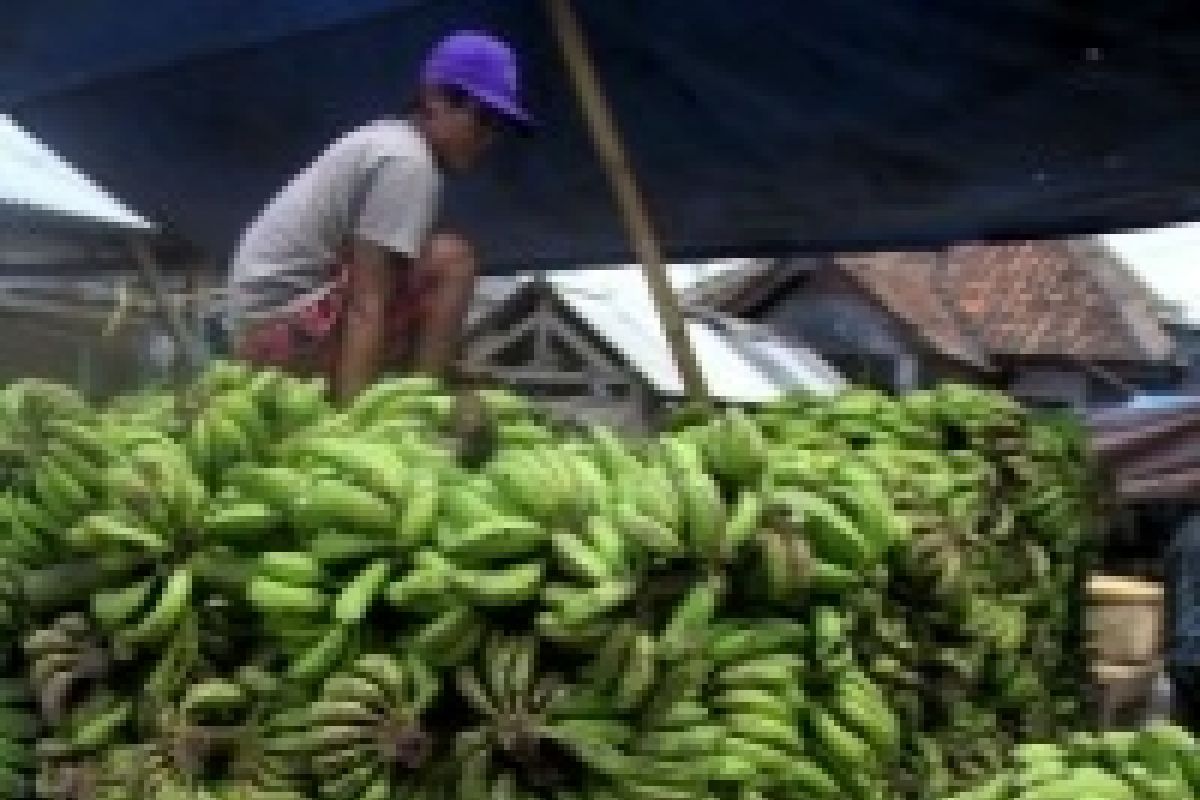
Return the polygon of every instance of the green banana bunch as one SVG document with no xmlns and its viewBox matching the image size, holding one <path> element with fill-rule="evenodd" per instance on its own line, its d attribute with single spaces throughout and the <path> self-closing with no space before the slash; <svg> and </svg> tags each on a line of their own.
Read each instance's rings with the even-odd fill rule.
<svg viewBox="0 0 1200 800">
<path fill-rule="evenodd" d="M 95 796 L 109 800 L 142 800 L 146 798 L 177 798 L 181 800 L 201 797 L 200 778 L 221 748 L 222 735 L 219 731 L 194 725 L 175 708 L 160 709 L 150 728 L 149 738 L 136 744 L 115 743 L 104 751 L 98 762 L 92 762 L 97 774 L 92 780 Z"/>
<path fill-rule="evenodd" d="M 434 550 L 421 550 L 414 555 L 412 563 L 404 574 L 397 577 L 385 588 L 385 596 L 390 606 L 400 613 L 428 618 L 439 614 L 461 604 L 449 590 L 453 585 L 453 575 L 458 569 L 452 562 Z"/>
<path fill-rule="evenodd" d="M 324 797 L 389 798 L 410 773 L 420 769 L 432 753 L 432 742 L 422 720 L 441 690 L 436 672 L 415 658 L 400 659 L 389 655 L 365 655 L 354 661 L 347 670 L 327 678 L 319 698 L 305 710 L 305 728 L 276 738 L 267 745 L 270 752 L 299 760 L 310 769 Z"/>
<path fill-rule="evenodd" d="M 703 560 L 720 560 L 723 556 L 722 533 L 725 527 L 726 510 L 721 488 L 715 479 L 705 470 L 702 452 L 698 446 L 679 436 L 666 436 L 659 442 L 658 457 L 672 484 L 674 492 L 679 498 L 681 517 L 680 531 L 684 537 L 687 548 L 694 557 Z"/>
<path fill-rule="evenodd" d="M 638 583 L 628 580 L 620 580 L 587 587 L 579 587 L 571 585 L 547 585 L 541 593 L 546 609 L 536 617 L 537 630 L 544 636 L 567 645 L 574 643 L 586 646 L 605 636 L 615 617 L 621 614 L 621 609 L 632 601 L 638 588 Z"/>
<path fill-rule="evenodd" d="M 582 498 L 578 495 L 571 464 L 560 448 L 551 446 L 534 449 L 517 449 L 502 451 L 486 468 L 486 475 L 495 488 L 504 509 L 548 527 L 567 525 L 581 512 Z"/>
<path fill-rule="evenodd" d="M 739 409 L 731 409 L 707 424 L 701 435 L 701 449 L 707 467 L 728 489 L 744 491 L 758 488 L 766 471 L 770 445 L 759 424 L 747 413 Z"/>
<path fill-rule="evenodd" d="M 660 661 L 659 642 L 653 634 L 626 621 L 616 625 L 602 641 L 596 654 L 591 660 L 584 674 L 590 690 L 605 698 L 605 703 L 618 713 L 637 712 L 656 700 L 655 691 L 665 677 L 664 665 Z"/>
<path fill-rule="evenodd" d="M 324 578 L 323 567 L 315 557 L 305 552 L 263 552 L 258 559 L 256 573 L 248 586 L 248 599 L 263 614 L 286 616 L 293 615 L 308 617 L 318 614 L 327 608 L 330 599 L 320 588 Z"/>
<path fill-rule="evenodd" d="M 882 554 L 879 542 L 871 540 L 847 514 L 830 500 L 813 493 L 799 490 L 779 490 L 770 497 L 771 507 L 780 523 L 807 541 L 814 555 L 821 560 L 860 573 L 873 565 Z"/>
<path fill-rule="evenodd" d="M 320 435 L 299 436 L 288 442 L 287 464 L 298 469 L 327 468 L 339 477 L 395 506 L 408 502 L 413 488 L 413 479 L 402 462 L 396 459 L 394 449 L 385 443 L 357 437 Z"/>
<path fill-rule="evenodd" d="M 489 567 L 501 562 L 532 559 L 544 551 L 549 535 L 548 530 L 536 522 L 522 517 L 500 515 L 470 523 L 465 527 L 445 525 L 439 529 L 436 538 L 436 546 L 444 555 L 465 566 Z"/>
<path fill-rule="evenodd" d="M 284 437 L 311 427 L 332 414 L 332 409 L 327 399 L 328 391 L 325 381 L 321 378 L 301 379 L 285 376 L 274 385 L 273 396 L 269 398 L 269 407 L 273 414 L 276 436 Z"/>
<path fill-rule="evenodd" d="M 272 429 L 271 423 L 278 421 L 280 414 L 276 404 L 282 394 L 295 391 L 300 387 L 319 386 L 322 382 L 295 378 L 274 367 L 246 369 L 246 365 L 228 362 L 213 365 L 208 372 L 225 373 L 214 381 L 208 381 L 204 375 L 197 383 L 192 399 L 209 406 L 230 403 L 235 406 L 243 405 L 253 407 L 255 418 L 247 420 L 249 425 L 266 430 Z"/>
<path fill-rule="evenodd" d="M 512 784 L 511 791 L 534 790 L 545 783 L 555 784 L 569 774 L 584 771 L 598 778 L 617 779 L 629 771 L 629 760 L 624 751 L 632 732 L 620 719 L 595 717 L 586 710 L 588 694 L 553 677 L 538 674 L 539 651 L 535 639 L 494 637 L 483 650 L 479 664 L 459 670 L 456 683 L 459 693 L 481 720 L 480 725 L 460 736 L 459 745 L 465 761 L 457 789 L 462 797 L 488 797 L 499 781 Z M 502 760 L 517 766 L 514 771 L 496 772 Z"/>
<path fill-rule="evenodd" d="M 537 562 L 526 562 L 509 566 L 490 569 L 471 569 L 452 566 L 448 573 L 450 590 L 456 593 L 468 605 L 481 609 L 507 609 L 527 605 L 538 597 L 544 577 L 544 566 Z"/>
<path fill-rule="evenodd" d="M 437 423 L 444 422 L 453 411 L 453 397 L 445 393 L 442 386 L 433 378 L 415 375 L 387 379 L 380 381 L 359 394 L 346 410 L 345 415 L 353 426 L 366 428 L 379 421 L 397 417 L 415 417 L 435 430 L 439 427 Z"/>
<path fill-rule="evenodd" d="M 88 686 L 104 677 L 109 667 L 108 655 L 99 643 L 88 621 L 84 616 L 72 613 L 59 617 L 51 626 L 37 630 L 28 636 L 23 643 L 24 654 L 29 664 L 28 675 L 30 686 L 41 710 L 43 718 L 52 724 L 60 723 L 67 716 L 80 688 Z"/>
<path fill-rule="evenodd" d="M 247 386 L 225 391 L 209 397 L 206 406 L 193 420 L 188 432 L 187 445 L 191 460 L 198 472 L 211 482 L 216 482 L 224 469 L 239 463 L 253 460 L 267 447 L 267 435 L 262 414 L 250 390 Z"/>
<path fill-rule="evenodd" d="M 554 531 L 550 534 L 550 543 L 554 557 L 554 564 L 561 572 L 584 585 L 597 586 L 616 581 L 635 579 L 646 565 L 646 553 L 632 543 L 622 534 L 616 514 L 596 513 L 589 515 L 582 521 L 577 530 L 565 529 Z"/>
<path fill-rule="evenodd" d="M 193 468 L 187 449 L 182 444 L 162 442 L 142 445 L 135 448 L 128 455 L 128 467 L 143 483 L 158 504 L 156 510 L 166 515 L 167 533 L 173 530 L 191 530 L 199 527 L 209 500 L 207 486 Z M 151 516 L 145 520 L 151 524 L 162 521 Z"/>
<path fill-rule="evenodd" d="M 234 491 L 243 499 L 266 506 L 281 515 L 283 521 L 291 524 L 297 521 L 301 513 L 301 497 L 307 495 L 313 481 L 312 475 L 306 471 L 278 465 L 265 465 L 254 463 L 244 463 L 234 466 L 222 473 L 224 488 Z M 306 524 L 305 529 L 313 527 Z"/>
<path fill-rule="evenodd" d="M 77 491 L 86 489 L 71 471 L 69 462 L 63 470 L 62 460 L 49 454 L 50 447 L 66 445 L 72 457 L 76 452 L 59 434 L 58 427 L 69 423 L 74 427 L 86 428 L 95 422 L 95 416 L 77 392 L 69 388 L 36 380 L 24 380 L 0 390 L 0 475 L 4 486 L 31 492 L 34 496 L 45 497 L 55 504 L 54 511 L 68 515 L 73 511 L 68 502 L 78 499 Z"/>
<path fill-rule="evenodd" d="M 623 472 L 612 478 L 614 485 L 614 499 L 618 505 L 628 504 L 636 514 L 650 521 L 663 530 L 663 535 L 682 540 L 685 525 L 684 510 L 672 476 L 667 467 L 657 460 L 645 465 L 638 465 Z M 664 555 L 670 556 L 674 553 L 668 550 Z"/>
<path fill-rule="evenodd" d="M 969 789 L 953 795 L 953 800 L 1031 800 L 1087 797 L 1102 800 L 1139 800 L 1145 798 L 1172 800 L 1195 797 L 1200 785 L 1200 743 L 1183 729 L 1167 725 L 1154 725 L 1137 732 L 1113 732 L 1097 734 L 1074 734 L 1061 744 L 1026 744 L 1013 750 L 1013 766 L 988 776 Z"/>
<path fill-rule="evenodd" d="M 812 758 L 800 729 L 801 714 L 806 710 L 806 699 L 801 688 L 806 666 L 803 658 L 778 650 L 765 650 L 751 637 L 742 637 L 746 645 L 738 656 L 725 655 L 731 650 L 722 649 L 721 666 L 713 672 L 706 693 L 706 704 L 723 733 L 718 745 L 719 763 L 723 771 L 738 782 L 758 791 L 775 792 L 786 785 L 817 797 L 834 796 L 838 785 L 826 772 L 822 764 Z"/>
<path fill-rule="evenodd" d="M 670 661 L 681 660 L 704 651 L 707 645 L 706 636 L 710 626 L 716 618 L 726 594 L 726 579 L 720 574 L 712 574 L 697 583 L 688 590 L 671 612 L 664 628 L 658 638 L 659 658 Z"/>
<path fill-rule="evenodd" d="M 610 482 L 615 484 L 621 476 L 636 474 L 643 466 L 642 460 L 629 443 L 610 429 L 597 426 L 588 431 L 586 442 L 593 462 L 597 464 Z"/>
<path fill-rule="evenodd" d="M 386 582 L 388 565 L 386 561 L 377 562 L 350 580 L 335 597 L 323 590 L 326 576 L 324 565 L 312 553 L 296 551 L 267 551 L 260 555 L 247 587 L 247 601 L 262 618 L 267 631 L 274 637 L 289 663 L 287 677 L 298 684 L 309 685 L 319 683 L 349 655 L 353 644 L 349 627 L 361 621 Z"/>
<path fill-rule="evenodd" d="M 61 528 L 55 521 L 40 505 L 10 489 L 0 497 L 0 551 L 8 564 L 30 567 L 43 566 L 55 563 L 64 557 Z"/>
<path fill-rule="evenodd" d="M 62 439 L 56 438 L 48 441 L 40 460 L 34 468 L 32 477 L 34 494 L 46 513 L 61 524 L 68 524 L 93 505 L 102 490 L 102 470 L 105 464 L 104 460 L 96 460 Z"/>
<path fill-rule="evenodd" d="M 0 794 L 6 797 L 18 798 L 27 796 L 34 776 L 35 768 L 34 742 L 39 733 L 39 724 L 28 689 L 17 680 L 5 679 L 0 681 Z"/>
<path fill-rule="evenodd" d="M 145 392 L 90 410 L 76 394 L 34 381 L 0 389 L 0 628 L 24 645 L 21 659 L 0 649 L 0 668 L 28 682 L 49 738 L 41 738 L 42 789 L 66 797 L 83 793 L 98 800 L 295 800 L 451 796 L 493 800 L 805 800 L 807 798 L 927 798 L 978 783 L 1012 797 L 1114 791 L 1103 770 L 1139 797 L 1166 797 L 1188 778 L 1188 747 L 1176 732 L 1075 743 L 1033 780 L 996 776 L 1014 745 L 1014 733 L 1044 735 L 1078 715 L 1081 660 L 1072 653 L 1080 566 L 1090 545 L 1087 455 L 1069 426 L 1042 422 L 988 393 L 950 387 L 894 399 L 864 390 L 829 399 L 796 396 L 750 411 L 690 412 L 668 434 L 637 444 L 598 428 L 571 433 L 504 391 L 473 391 L 463 403 L 438 382 L 420 377 L 384 380 L 336 413 L 324 399 L 324 385 L 234 363 L 217 362 L 187 392 Z M 0 737 L 0 790 L 31 773 L 27 736 L 43 732 L 12 711 L 14 756 Z M 469 411 L 488 440 L 473 448 Z"/>
<path fill-rule="evenodd" d="M 317 477 L 306 489 L 304 495 L 293 499 L 293 521 L 303 528 L 314 531 L 331 528 L 340 528 L 367 534 L 387 535 L 394 527 L 396 520 L 396 512 L 383 498 L 346 480 L 335 477 Z"/>
</svg>

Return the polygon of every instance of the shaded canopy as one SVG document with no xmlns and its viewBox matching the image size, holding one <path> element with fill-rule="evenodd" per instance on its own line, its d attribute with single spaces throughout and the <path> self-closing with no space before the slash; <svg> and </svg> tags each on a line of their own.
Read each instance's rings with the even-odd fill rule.
<svg viewBox="0 0 1200 800">
<path fill-rule="evenodd" d="M 575 0 L 670 258 L 907 246 L 956 239 L 1050 236 L 1200 217 L 1200 88 L 1193 62 L 1200 40 L 1187 0 L 810 0 L 758 0 L 734 4 L 704 0 Z M 151 219 L 165 222 L 225 256 L 249 218 L 280 185 L 341 131 L 380 115 L 402 111 L 420 55 L 438 35 L 457 27 L 486 27 L 514 40 L 525 62 L 531 104 L 545 124 L 540 138 L 509 145 L 486 173 L 453 185 L 447 215 L 478 241 L 495 271 L 550 264 L 619 263 L 630 256 L 604 180 L 591 150 L 539 1 L 521 0 L 7 0 L 0 49 L 0 106 Z"/>
</svg>

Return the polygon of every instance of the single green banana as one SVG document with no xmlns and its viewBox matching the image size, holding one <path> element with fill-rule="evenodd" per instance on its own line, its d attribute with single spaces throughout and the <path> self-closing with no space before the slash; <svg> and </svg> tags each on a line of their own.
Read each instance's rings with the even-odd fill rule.
<svg viewBox="0 0 1200 800">
<path fill-rule="evenodd" d="M 275 614 L 317 614 L 327 606 L 327 597 L 314 587 L 291 585 L 260 576 L 254 578 L 249 585 L 248 596 L 251 604 L 260 611 Z"/>
<path fill-rule="evenodd" d="M 359 623 L 366 615 L 372 604 L 387 582 L 391 566 L 389 560 L 379 559 L 364 569 L 336 596 L 334 607 L 334 617 L 339 622 L 347 625 Z"/>
<path fill-rule="evenodd" d="M 175 570 L 168 579 L 156 605 L 133 627 L 122 630 L 119 637 L 128 644 L 152 644 L 163 641 L 176 627 L 189 608 L 192 598 L 192 587 L 193 581 L 191 569 L 187 567 L 182 567 Z"/>
</svg>

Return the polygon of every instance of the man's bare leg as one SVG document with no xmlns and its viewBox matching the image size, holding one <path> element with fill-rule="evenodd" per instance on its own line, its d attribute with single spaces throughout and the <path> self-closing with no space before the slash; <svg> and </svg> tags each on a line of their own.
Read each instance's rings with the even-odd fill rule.
<svg viewBox="0 0 1200 800">
<path fill-rule="evenodd" d="M 419 283 L 429 293 L 424 297 L 419 329 L 416 334 L 413 369 L 418 372 L 448 378 L 459 354 L 463 330 L 475 288 L 477 273 L 477 262 L 472 248 L 466 240 L 456 234 L 438 234 L 431 239 L 424 255 L 417 264 Z"/>
<path fill-rule="evenodd" d="M 377 379 L 384 365 L 387 321 L 387 305 L 392 295 L 397 265 L 394 257 L 383 248 L 371 242 L 356 239 L 353 243 L 352 257 L 348 270 L 344 316 L 339 325 L 337 358 L 332 361 L 329 379 L 334 396 L 339 403 L 347 403 L 359 392 Z"/>
</svg>

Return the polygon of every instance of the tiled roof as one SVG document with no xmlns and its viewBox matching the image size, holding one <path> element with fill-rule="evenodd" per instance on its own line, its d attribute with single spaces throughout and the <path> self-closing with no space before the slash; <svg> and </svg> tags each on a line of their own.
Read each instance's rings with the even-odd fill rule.
<svg viewBox="0 0 1200 800">
<path fill-rule="evenodd" d="M 997 245 L 973 245 L 950 249 L 947 282 L 952 288 L 951 297 L 967 325 L 993 355 L 1075 357 L 1091 361 L 1133 362 L 1169 360 L 1174 349 L 1160 323 L 1132 304 L 1133 299 L 1119 294 L 1106 272 L 1112 266 L 1103 262 L 1106 254 L 1065 240 Z"/>
<path fill-rule="evenodd" d="M 917 338 L 936 351 L 950 358 L 978 368 L 990 367 L 988 353 L 956 310 L 952 295 L 954 289 L 936 255 L 922 252 L 885 252 L 872 254 L 842 256 L 836 260 L 845 273 L 909 328 Z"/>
<path fill-rule="evenodd" d="M 815 268 L 837 268 L 937 353 L 977 368 L 993 367 L 997 357 L 1031 357 L 1072 358 L 1092 362 L 1171 362 L 1175 347 L 1153 302 L 1129 280 L 1125 266 L 1098 241 L 1048 241 L 959 245 L 942 252 L 890 252 L 838 255 Z M 728 277 L 706 297 L 719 309 L 734 310 L 735 298 L 755 295 L 756 287 L 788 291 L 761 270 L 746 272 L 744 286 L 730 289 Z"/>
</svg>

